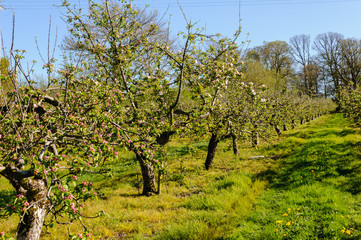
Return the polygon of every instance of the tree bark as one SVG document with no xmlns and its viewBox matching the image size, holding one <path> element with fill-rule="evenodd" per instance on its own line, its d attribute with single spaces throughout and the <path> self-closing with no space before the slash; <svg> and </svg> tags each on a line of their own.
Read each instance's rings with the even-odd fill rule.
<svg viewBox="0 0 361 240">
<path fill-rule="evenodd" d="M 207 159 L 206 157 L 205 166 L 206 170 L 209 170 L 212 166 L 214 159 L 218 142 L 219 142 L 218 135 L 217 133 L 212 133 L 212 135 L 209 141 L 208 148 Z"/>
<path fill-rule="evenodd" d="M 47 213 L 49 209 L 51 204 L 48 198 L 48 188 L 46 179 L 36 178 L 32 175 L 34 174 L 30 171 L 23 171 L 19 168 L 15 167 L 11 164 L 9 164 L 4 171 L 1 172 L 1 175 L 8 179 L 15 189 L 18 194 L 23 194 L 26 198 L 29 205 L 26 212 L 24 214 L 20 219 L 18 226 L 17 239 L 20 240 L 36 240 L 40 239 L 40 236 L 45 219 Z"/>
<path fill-rule="evenodd" d="M 286 131 L 288 131 L 287 125 L 285 123 L 283 126 L 283 130 Z"/>
<path fill-rule="evenodd" d="M 253 147 L 257 147 L 259 144 L 259 136 L 258 132 L 253 132 L 252 135 L 252 145 Z"/>
<path fill-rule="evenodd" d="M 276 132 L 278 135 L 279 137 L 282 133 L 278 125 L 274 125 L 276 126 L 274 127 L 276 131 Z"/>
<path fill-rule="evenodd" d="M 24 218 L 20 222 L 18 228 L 17 240 L 36 240 L 40 239 L 43 224 L 49 207 L 49 203 L 48 198 L 47 200 L 45 195 L 45 199 L 38 201 L 40 202 L 34 201 L 30 201 L 30 205 L 33 205 L 27 212 L 24 216 Z"/>
<path fill-rule="evenodd" d="M 292 127 L 293 130 L 296 126 L 295 120 L 293 118 L 292 123 L 291 125 Z"/>
<path fill-rule="evenodd" d="M 156 189 L 154 168 L 153 167 L 151 163 L 147 161 L 145 157 L 137 152 L 136 153 L 136 157 L 140 165 L 142 174 L 143 182 L 143 188 L 142 195 L 149 196 L 153 195 L 153 194 L 157 193 Z"/>
<path fill-rule="evenodd" d="M 231 137 L 232 137 L 232 141 L 233 151 L 236 156 L 240 155 L 239 154 L 238 144 L 237 142 L 238 138 L 236 134 L 232 134 Z"/>
</svg>

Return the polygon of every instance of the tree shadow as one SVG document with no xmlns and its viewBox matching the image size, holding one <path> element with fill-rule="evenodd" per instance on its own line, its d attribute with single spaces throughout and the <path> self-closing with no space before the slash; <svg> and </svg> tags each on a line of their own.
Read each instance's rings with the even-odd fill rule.
<svg viewBox="0 0 361 240">
<path fill-rule="evenodd" d="M 276 165 L 261 172 L 256 177 L 264 179 L 271 183 L 271 187 L 287 190 L 296 188 L 301 186 L 318 182 L 333 185 L 341 190 L 349 192 L 353 194 L 357 194 L 361 192 L 361 156 L 359 152 L 361 148 L 361 141 L 339 141 L 326 139 L 327 136 L 332 135 L 340 137 L 345 137 L 350 134 L 354 134 L 358 131 L 350 129 L 345 129 L 341 131 L 331 130 L 310 131 L 305 133 L 310 140 L 304 143 L 301 143 L 285 156 L 280 156 Z M 300 135 L 294 134 L 295 138 Z"/>
</svg>

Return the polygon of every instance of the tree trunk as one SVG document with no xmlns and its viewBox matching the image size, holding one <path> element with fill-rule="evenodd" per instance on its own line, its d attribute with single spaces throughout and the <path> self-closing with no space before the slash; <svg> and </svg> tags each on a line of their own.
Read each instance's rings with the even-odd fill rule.
<svg viewBox="0 0 361 240">
<path fill-rule="evenodd" d="M 19 224 L 19 228 L 17 240 L 36 240 L 40 239 L 40 236 L 47 211 L 47 206 L 41 205 L 43 204 L 35 204 L 33 208 L 29 209 L 28 213 L 24 216 L 23 220 Z"/>
<path fill-rule="evenodd" d="M 286 131 L 288 131 L 287 125 L 285 123 L 283 126 L 283 130 Z"/>
<path fill-rule="evenodd" d="M 212 133 L 212 135 L 209 142 L 208 146 L 208 150 L 207 157 L 205 162 L 205 166 L 206 170 L 209 170 L 212 166 L 214 159 L 218 142 L 219 142 L 218 135 L 217 133 Z"/>
<path fill-rule="evenodd" d="M 259 136 L 258 132 L 254 131 L 252 134 L 252 145 L 253 147 L 257 147 L 259 144 Z"/>
<path fill-rule="evenodd" d="M 239 154 L 238 144 L 237 142 L 238 138 L 236 134 L 232 134 L 231 137 L 232 137 L 233 151 L 236 156 L 240 155 Z"/>
<path fill-rule="evenodd" d="M 300 123 L 302 126 L 304 124 L 304 120 L 305 119 L 301 118 Z"/>
<path fill-rule="evenodd" d="M 293 130 L 296 126 L 295 120 L 293 118 L 292 123 L 291 125 L 292 127 Z"/>
<path fill-rule="evenodd" d="M 143 182 L 143 188 L 142 195 L 149 196 L 154 195 L 152 194 L 157 193 L 155 185 L 155 176 L 153 167 L 151 163 L 147 161 L 145 157 L 137 152 L 136 155 L 136 157 L 140 165 L 142 174 Z"/>
<path fill-rule="evenodd" d="M 18 240 L 39 240 L 45 218 L 48 211 L 50 205 L 50 201 L 47 197 L 47 187 L 46 180 L 42 179 L 32 179 L 34 180 L 28 179 L 21 180 L 27 190 L 26 195 L 30 207 L 27 211 L 23 218 L 19 223 L 17 237 Z"/>
<path fill-rule="evenodd" d="M 282 133 L 278 125 L 274 125 L 276 126 L 274 127 L 279 137 Z"/>
<path fill-rule="evenodd" d="M 0 174 L 7 178 L 12 185 L 16 190 L 17 193 L 25 196 L 29 205 L 23 207 L 27 210 L 24 214 L 20 219 L 18 226 L 17 237 L 18 240 L 36 240 L 40 239 L 40 236 L 45 219 L 47 213 L 49 209 L 51 204 L 48 198 L 48 188 L 46 179 L 36 178 L 35 179 L 32 171 L 22 171 L 22 166 L 14 166 L 13 164 L 9 164 Z"/>
</svg>

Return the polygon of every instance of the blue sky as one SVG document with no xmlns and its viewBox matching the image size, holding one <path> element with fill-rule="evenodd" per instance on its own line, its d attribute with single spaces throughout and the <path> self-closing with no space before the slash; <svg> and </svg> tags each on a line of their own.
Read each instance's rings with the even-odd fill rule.
<svg viewBox="0 0 361 240">
<path fill-rule="evenodd" d="M 310 34 L 312 39 L 319 33 L 331 32 L 341 33 L 346 37 L 351 37 L 361 39 L 361 0 L 228 0 L 179 0 L 188 20 L 197 21 L 200 27 L 206 27 L 208 33 L 220 33 L 231 37 L 238 28 L 239 12 L 241 17 L 242 33 L 240 41 L 250 40 L 249 47 L 261 45 L 265 41 L 283 40 L 288 42 L 290 38 L 298 34 Z M 35 43 L 35 36 L 38 41 L 40 50 L 44 57 L 47 58 L 49 21 L 51 15 L 52 20 L 51 31 L 53 44 L 57 25 L 58 31 L 58 46 L 66 32 L 66 26 L 60 16 L 59 10 L 52 4 L 59 4 L 61 0 L 0 0 L 0 5 L 6 8 L 0 12 L 0 26 L 5 48 L 10 49 L 12 26 L 12 15 L 15 11 L 15 39 L 14 48 L 27 50 L 26 58 L 30 62 L 37 59 L 36 70 L 41 69 L 42 65 Z M 165 20 L 171 19 L 171 30 L 174 35 L 179 31 L 184 30 L 185 21 L 176 0 L 133 0 L 134 5 L 143 5 L 148 4 L 150 8 L 157 9 L 161 15 L 165 13 Z M 87 0 L 70 0 L 73 4 L 87 5 Z M 56 57 L 60 59 L 61 50 L 57 48 Z"/>
</svg>

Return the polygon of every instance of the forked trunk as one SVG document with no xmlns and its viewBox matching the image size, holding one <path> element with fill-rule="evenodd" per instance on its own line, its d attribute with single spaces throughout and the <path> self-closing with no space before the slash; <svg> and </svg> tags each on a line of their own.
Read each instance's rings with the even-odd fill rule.
<svg viewBox="0 0 361 240">
<path fill-rule="evenodd" d="M 47 197 L 47 185 L 45 180 L 41 179 L 35 179 L 33 180 L 29 179 L 24 180 L 27 191 L 26 196 L 29 203 L 29 208 L 23 218 L 19 223 L 17 236 L 17 240 L 39 240 L 45 218 L 49 208 L 50 202 Z"/>
<path fill-rule="evenodd" d="M 212 133 L 212 135 L 209 142 L 208 146 L 208 150 L 207 157 L 205 162 L 205 166 L 206 170 L 209 170 L 212 166 L 214 159 L 218 142 L 219 142 L 218 135 L 217 133 Z"/>
<path fill-rule="evenodd" d="M 240 155 L 239 154 L 239 152 L 237 140 L 238 140 L 237 135 L 233 134 L 231 135 L 232 139 L 233 151 L 236 156 Z"/>
<path fill-rule="evenodd" d="M 157 193 L 155 185 L 155 176 L 154 169 L 151 163 L 145 160 L 147 159 L 144 156 L 137 153 L 136 152 L 136 157 L 140 165 L 142 174 L 143 182 L 143 188 L 142 195 L 149 196 L 154 195 L 152 194 Z"/>
</svg>

